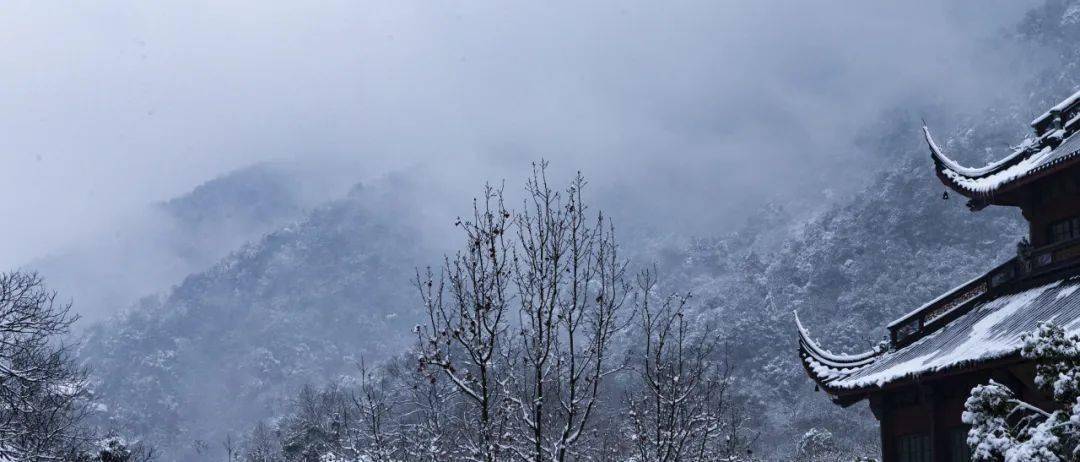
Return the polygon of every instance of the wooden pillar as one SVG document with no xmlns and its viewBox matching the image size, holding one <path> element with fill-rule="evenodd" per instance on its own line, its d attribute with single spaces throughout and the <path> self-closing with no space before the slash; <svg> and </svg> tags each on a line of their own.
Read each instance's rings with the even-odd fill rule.
<svg viewBox="0 0 1080 462">
<path fill-rule="evenodd" d="M 949 429 L 947 425 L 943 400 L 943 396 L 940 390 L 935 387 L 929 386 L 923 386 L 923 397 L 925 401 L 929 419 L 929 430 L 931 441 L 931 460 L 935 462 L 949 462 L 951 455 L 950 448 Z"/>
<path fill-rule="evenodd" d="M 895 462 L 896 452 L 892 424 L 890 404 L 887 395 L 871 395 L 868 400 L 869 404 L 874 415 L 879 422 L 879 431 L 881 454 L 881 462 Z"/>
</svg>

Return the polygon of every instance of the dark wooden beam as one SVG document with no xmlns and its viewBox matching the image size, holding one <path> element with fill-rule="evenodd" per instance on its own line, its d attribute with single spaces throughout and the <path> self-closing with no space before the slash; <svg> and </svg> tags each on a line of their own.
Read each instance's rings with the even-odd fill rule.
<svg viewBox="0 0 1080 462">
<path fill-rule="evenodd" d="M 878 410 L 875 414 L 879 420 L 879 429 L 881 453 L 881 462 L 895 462 L 896 451 L 895 446 L 895 437 L 893 428 L 892 405 L 888 395 L 881 394 L 877 395 L 877 406 Z"/>
</svg>

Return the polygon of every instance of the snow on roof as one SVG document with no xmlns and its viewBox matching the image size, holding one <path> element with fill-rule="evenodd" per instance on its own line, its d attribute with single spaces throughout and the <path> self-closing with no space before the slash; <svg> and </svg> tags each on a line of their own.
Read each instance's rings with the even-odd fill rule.
<svg viewBox="0 0 1080 462">
<path fill-rule="evenodd" d="M 985 277 L 985 273 L 980 275 L 944 293 L 938 297 L 924 304 L 918 308 L 890 322 L 886 327 L 891 328 L 898 326 L 898 325 L 915 317 L 929 307 L 938 303 L 947 298 L 956 294 L 961 290 L 981 279 Z"/>
<path fill-rule="evenodd" d="M 869 364 L 876 355 L 880 354 L 880 351 L 872 351 L 854 355 L 833 353 L 821 347 L 813 341 L 809 333 L 802 324 L 796 311 L 794 314 L 796 324 L 800 334 L 800 338 L 805 348 L 810 352 L 818 362 L 831 367 L 850 368 Z"/>
<path fill-rule="evenodd" d="M 993 174 L 976 178 L 965 176 L 951 169 L 943 169 L 942 173 L 947 176 L 955 183 L 967 190 L 978 193 L 990 193 L 1005 184 L 1031 172 L 1036 167 L 1043 163 L 1053 150 L 1048 145 L 1037 153 Z"/>
<path fill-rule="evenodd" d="M 1032 142 L 1030 138 L 1025 140 L 1015 151 L 1005 158 L 982 167 L 975 168 L 962 166 L 954 160 L 945 155 L 943 151 L 937 144 L 931 135 L 928 127 L 923 126 L 924 136 L 935 158 L 950 170 L 967 177 L 979 177 L 993 172 L 1001 166 L 1008 162 L 1025 153 L 1027 148 L 1031 146 Z"/>
<path fill-rule="evenodd" d="M 1054 165 L 1060 162 L 1073 157 L 1080 152 L 1080 136 L 1059 129 L 1048 133 L 1038 140 L 1027 139 L 1008 156 L 998 161 L 979 168 L 964 167 L 946 155 L 932 137 L 928 128 L 924 127 L 924 134 L 939 173 L 939 177 L 956 190 L 969 196 L 984 196 L 989 195 L 1016 180 Z M 1056 148 L 1048 144 L 1050 139 L 1065 138 Z"/>
<path fill-rule="evenodd" d="M 1080 100 L 1080 91 L 1077 92 L 1068 97 L 1035 119 L 1031 121 L 1030 125 L 1033 126 L 1037 125 L 1051 116 L 1055 112 L 1059 112 L 1064 110 L 1068 107 Z"/>
<path fill-rule="evenodd" d="M 19 456 L 19 452 L 12 447 L 6 444 L 0 443 L 0 462 L 15 462 L 20 459 Z"/>
<path fill-rule="evenodd" d="M 1016 354 L 1022 346 L 1021 335 L 1035 330 L 1039 322 L 1051 321 L 1062 326 L 1070 333 L 1080 333 L 1080 275 L 1036 287 L 980 301 L 969 311 L 938 330 L 902 348 L 884 353 L 863 364 L 831 364 L 801 344 L 803 362 L 813 378 L 832 391 L 855 390 L 880 387 L 899 380 L 1005 357 Z M 800 324 L 800 335 L 804 334 Z"/>
<path fill-rule="evenodd" d="M 945 154 L 932 137 L 927 126 L 922 128 L 940 179 L 949 186 L 966 196 L 979 199 L 972 203 L 974 209 L 982 208 L 994 192 L 1021 178 L 1073 157 L 1080 151 L 1080 137 L 1073 136 L 1080 131 L 1080 112 L 1074 109 L 1080 102 L 1080 90 L 1051 108 L 1031 123 L 1036 129 L 1036 137 L 1026 139 L 1003 159 L 978 168 L 963 166 Z M 1071 118 L 1062 124 L 1044 125 L 1046 119 L 1063 113 Z"/>
</svg>

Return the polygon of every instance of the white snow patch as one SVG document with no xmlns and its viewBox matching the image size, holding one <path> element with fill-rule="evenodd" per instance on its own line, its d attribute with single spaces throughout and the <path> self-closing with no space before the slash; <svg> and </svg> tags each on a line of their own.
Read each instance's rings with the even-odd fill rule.
<svg viewBox="0 0 1080 462">
<path fill-rule="evenodd" d="M 1061 20 L 1061 25 L 1064 26 L 1075 24 L 1080 21 L 1080 4 L 1075 3 L 1068 6 L 1068 7 L 1063 14 Z"/>
<path fill-rule="evenodd" d="M 1060 290 L 1055 296 L 1055 300 L 1060 300 L 1069 296 L 1075 292 L 1080 285 L 1071 285 Z"/>
<path fill-rule="evenodd" d="M 1034 126 L 1051 116 L 1052 112 L 1060 112 L 1080 99 L 1080 91 L 1078 91 L 1062 101 L 1032 121 L 1030 125 Z M 1080 6 L 1074 4 L 1070 6 L 1063 16 L 1063 21 L 1070 16 L 1070 11 L 1080 8 Z M 1080 12 L 1073 12 L 1072 15 L 1080 14 Z"/>
<path fill-rule="evenodd" d="M 989 302 L 966 315 L 970 316 L 979 313 L 987 313 L 984 317 L 971 326 L 968 336 L 963 342 L 957 345 L 949 344 L 949 354 L 942 354 L 942 350 L 934 350 L 891 366 L 883 370 L 850 380 L 840 380 L 829 385 L 841 388 L 856 388 L 871 385 L 881 385 L 906 376 L 939 370 L 976 361 L 1004 356 L 1017 350 L 1020 346 L 1020 332 L 1002 334 L 994 327 L 1028 306 L 1037 298 L 1048 290 L 1060 285 L 1061 281 L 1056 282 L 1015 294 L 1002 297 Z M 915 347 L 945 333 L 947 328 L 922 338 L 908 348 Z M 1075 290 L 1076 285 L 1066 289 Z"/>
<path fill-rule="evenodd" d="M 928 127 L 924 126 L 923 128 L 925 139 L 936 157 L 949 169 L 964 176 L 971 177 L 981 176 L 989 173 L 993 171 L 1003 164 L 1012 160 L 1018 156 L 1025 153 L 1028 147 L 1032 145 L 1034 140 L 1027 138 L 1009 156 L 981 167 L 967 167 L 960 164 L 946 155 L 936 143 L 929 131 Z"/>
<path fill-rule="evenodd" d="M 970 178 L 949 168 L 943 169 L 942 173 L 963 188 L 975 192 L 984 193 L 992 191 L 1004 184 L 1026 174 L 1043 162 L 1053 151 L 1050 146 L 1046 146 L 1037 153 L 1007 168 L 981 178 Z"/>
</svg>

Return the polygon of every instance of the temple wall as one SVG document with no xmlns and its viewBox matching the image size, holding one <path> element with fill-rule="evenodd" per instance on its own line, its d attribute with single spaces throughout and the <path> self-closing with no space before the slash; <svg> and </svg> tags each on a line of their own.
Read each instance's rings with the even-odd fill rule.
<svg viewBox="0 0 1080 462">
<path fill-rule="evenodd" d="M 1003 369 L 976 371 L 931 382 L 912 384 L 873 396 L 870 401 L 881 426 L 882 462 L 966 462 L 961 453 L 967 449 L 965 444 L 967 428 L 961 419 L 966 399 L 974 386 L 987 383 L 993 379 L 1011 388 L 1024 400 L 1047 410 L 1050 403 L 1032 384 L 1033 368 L 1030 364 L 1022 364 Z"/>
<path fill-rule="evenodd" d="M 1080 172 L 1068 172 L 1034 188 L 1022 205 L 1024 217 L 1029 221 L 1030 241 L 1036 248 L 1050 243 L 1050 225 L 1056 222 L 1080 216 L 1080 188 L 1077 183 L 1080 178 Z"/>
</svg>

